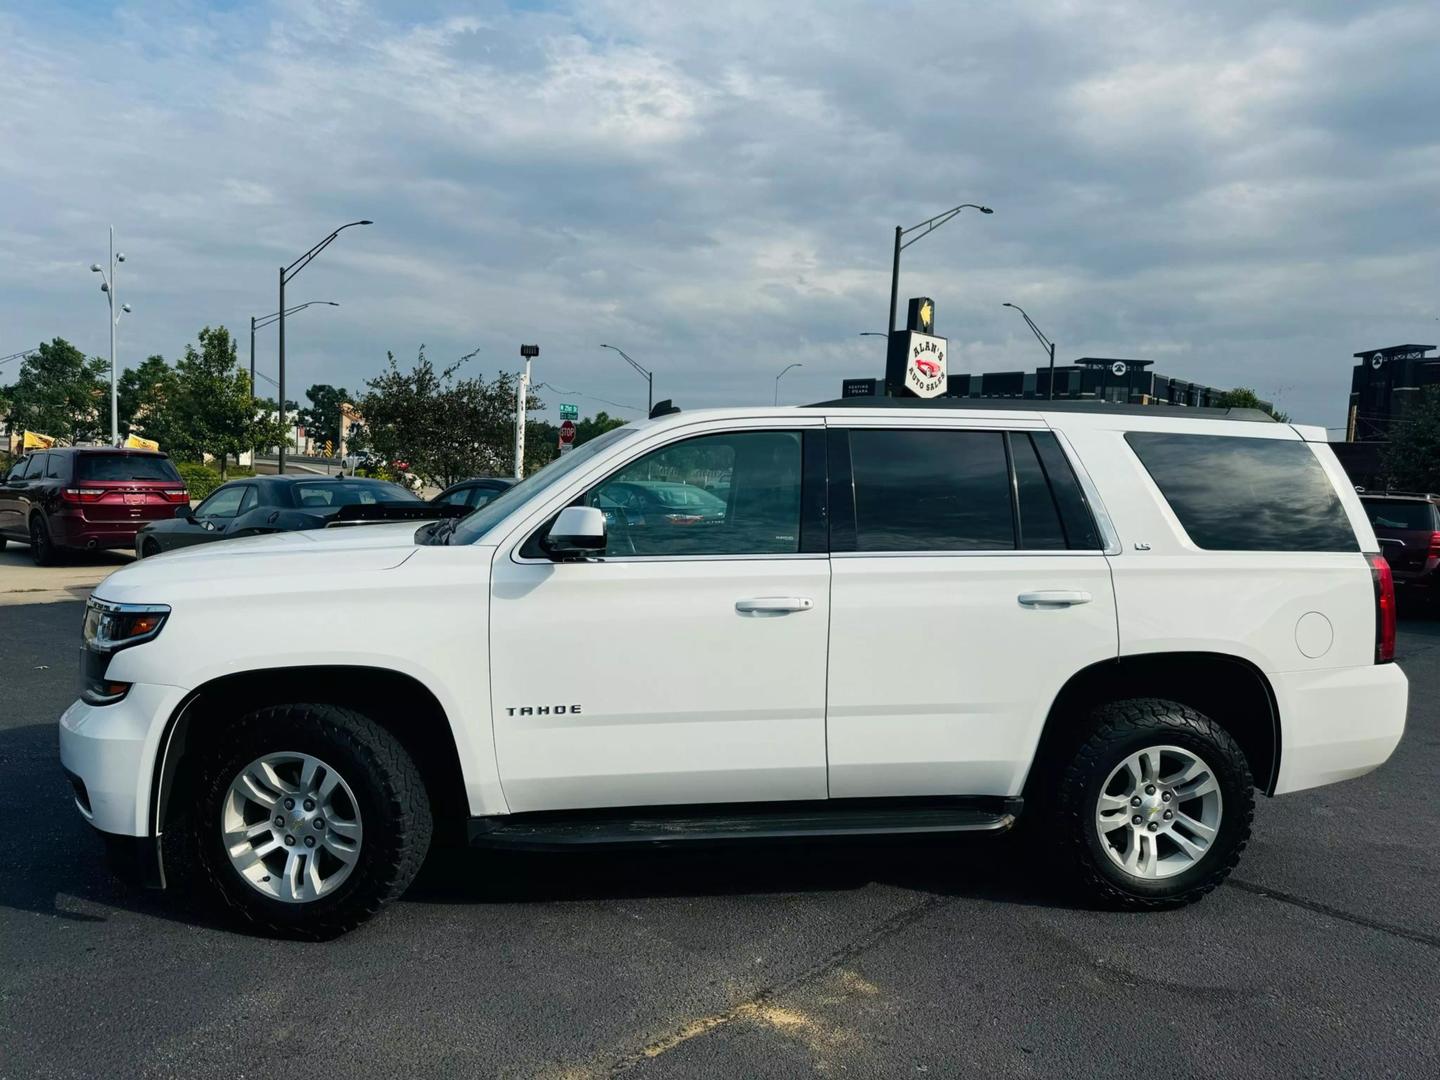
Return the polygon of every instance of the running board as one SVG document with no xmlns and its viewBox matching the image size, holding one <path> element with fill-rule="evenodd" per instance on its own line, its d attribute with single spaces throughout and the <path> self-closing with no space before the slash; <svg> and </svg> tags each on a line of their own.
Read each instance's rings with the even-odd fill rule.
<svg viewBox="0 0 1440 1080">
<path fill-rule="evenodd" d="M 981 832 L 1002 833 L 1014 824 L 1023 804 L 1020 798 L 964 797 L 939 799 L 853 799 L 811 802 L 654 807 L 572 811 L 536 812 L 470 818 L 468 831 L 471 845 L 537 848 L 566 848 L 611 844 L 646 844 L 697 841 Z"/>
</svg>

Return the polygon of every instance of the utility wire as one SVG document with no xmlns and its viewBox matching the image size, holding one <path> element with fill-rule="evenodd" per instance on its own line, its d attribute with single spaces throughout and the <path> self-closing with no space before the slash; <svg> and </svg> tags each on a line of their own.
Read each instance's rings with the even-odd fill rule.
<svg viewBox="0 0 1440 1080">
<path fill-rule="evenodd" d="M 533 389 L 546 388 L 558 393 L 581 397 L 630 411 L 644 412 L 642 408 L 638 406 L 619 403 L 598 396 L 559 387 L 552 383 L 544 382 L 533 383 Z"/>
</svg>

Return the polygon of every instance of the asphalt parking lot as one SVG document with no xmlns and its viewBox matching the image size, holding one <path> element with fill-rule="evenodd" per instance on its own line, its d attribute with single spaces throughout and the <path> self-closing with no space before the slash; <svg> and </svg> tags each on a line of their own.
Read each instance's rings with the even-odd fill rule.
<svg viewBox="0 0 1440 1080">
<path fill-rule="evenodd" d="M 1440 620 L 1404 621 L 1400 661 L 1413 682 L 1409 731 L 1394 759 L 1376 774 L 1347 784 L 1261 803 L 1252 842 L 1233 881 L 1194 907 L 1165 914 L 1123 915 L 1075 909 L 1009 841 L 792 845 L 574 856 L 462 853 L 434 859 L 410 894 L 377 921 L 341 940 L 316 946 L 259 939 L 161 896 L 130 891 L 111 880 L 58 772 L 55 719 L 73 697 L 80 606 L 72 599 L 115 563 L 89 564 L 31 597 L 13 548 L 0 566 L 0 1077 L 487 1076 L 545 1077 L 1046 1076 L 1440 1076 L 1440 801 Z"/>
</svg>

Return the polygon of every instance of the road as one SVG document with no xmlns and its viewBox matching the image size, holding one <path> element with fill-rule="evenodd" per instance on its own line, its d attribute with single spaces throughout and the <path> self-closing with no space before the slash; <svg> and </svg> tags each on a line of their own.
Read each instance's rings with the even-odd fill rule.
<svg viewBox="0 0 1440 1080">
<path fill-rule="evenodd" d="M 575 856 L 463 853 L 434 859 L 408 896 L 371 925 L 334 943 L 296 944 L 253 937 L 164 896 L 128 891 L 110 879 L 58 773 L 55 718 L 73 696 L 79 605 L 62 602 L 0 606 L 4 685 L 0 722 L 0 1077 L 511 1077 L 1084 1076 L 1440 1076 L 1440 801 L 1440 621 L 1404 623 L 1400 661 L 1412 680 L 1411 728 L 1392 762 L 1363 780 L 1261 803 L 1254 839 L 1233 881 L 1196 906 L 1164 914 L 1122 915 L 1073 908 L 1010 841 L 810 844 Z"/>
</svg>

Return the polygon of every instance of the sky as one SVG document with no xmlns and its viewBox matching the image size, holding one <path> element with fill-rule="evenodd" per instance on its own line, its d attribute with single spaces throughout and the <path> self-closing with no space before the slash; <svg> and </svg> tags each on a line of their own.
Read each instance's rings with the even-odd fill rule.
<svg viewBox="0 0 1440 1080">
<path fill-rule="evenodd" d="M 421 346 L 439 364 L 478 350 L 465 371 L 519 370 L 521 342 L 541 345 L 533 373 L 544 399 L 635 418 L 645 403 L 645 382 L 602 343 L 616 344 L 654 373 L 656 395 L 686 407 L 769 404 L 783 366 L 782 402 L 836 398 L 842 378 L 882 375 L 885 326 L 893 233 L 963 201 L 993 206 L 991 217 L 967 211 L 904 252 L 899 297 L 930 295 L 954 371 L 1035 369 L 1047 357 L 1008 302 L 1020 304 L 1057 343 L 1057 362 L 1088 356 L 1149 358 L 1162 373 L 1222 387 L 1248 384 L 1304 422 L 1343 426 L 1353 352 L 1397 343 L 1440 343 L 1440 4 L 1015 0 L 997 3 L 680 3 L 633 0 L 501 4 L 292 0 L 274 3 L 0 3 L 0 356 L 61 335 L 92 354 L 108 355 L 106 308 L 89 264 L 106 259 L 108 225 L 128 258 L 119 271 L 121 366 L 157 352 L 175 360 L 203 325 L 229 326 L 247 363 L 249 318 L 277 310 L 277 271 L 345 221 L 375 221 L 347 231 L 288 287 L 287 303 L 332 299 L 287 321 L 287 391 L 323 381 L 359 390 L 393 352 L 405 366 Z M 257 340 L 258 371 L 275 377 L 275 328 Z"/>
</svg>

